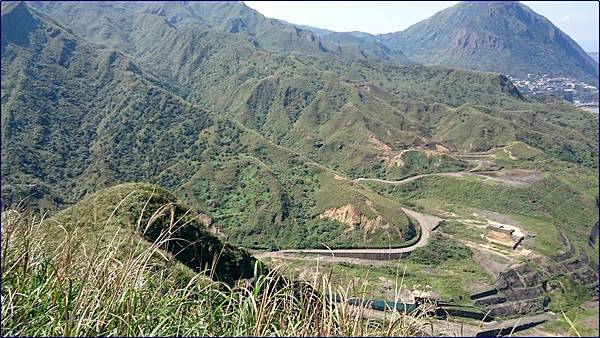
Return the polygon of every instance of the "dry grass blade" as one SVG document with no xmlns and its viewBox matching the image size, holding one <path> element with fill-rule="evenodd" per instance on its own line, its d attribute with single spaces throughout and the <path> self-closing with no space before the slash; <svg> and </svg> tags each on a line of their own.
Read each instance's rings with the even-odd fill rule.
<svg viewBox="0 0 600 338">
<path fill-rule="evenodd" d="M 55 245 L 45 241 L 42 218 L 26 217 L 20 214 L 2 214 L 2 264 L 3 268 L 2 313 L 3 335 L 232 335 L 288 336 L 410 335 L 419 318 L 392 313 L 393 322 L 386 326 L 368 317 L 364 307 L 349 305 L 348 296 L 354 285 L 335 288 L 331 282 L 332 271 L 324 271 L 313 283 L 293 281 L 284 277 L 283 270 L 276 268 L 262 275 L 256 263 L 254 279 L 241 281 L 235 286 L 209 280 L 224 258 L 223 249 L 216 252 L 208 270 L 196 274 L 173 259 L 178 253 L 164 251 L 170 241 L 176 240 L 183 243 L 184 239 L 174 237 L 179 227 L 187 225 L 190 221 L 187 216 L 176 218 L 170 203 L 155 208 L 149 217 L 136 217 L 135 225 L 127 223 L 140 232 L 127 231 L 117 224 L 117 209 L 132 195 L 127 195 L 103 222 L 93 241 L 86 240 L 86 230 L 69 224 L 57 225 L 63 240 Z M 143 235 L 157 222 L 164 219 L 168 221 L 153 242 L 148 242 Z M 145 201 L 143 212 L 148 212 L 149 202 Z M 362 284 L 362 294 L 366 294 L 367 286 Z M 190 241 L 188 245 L 201 245 L 196 241 Z M 41 250 L 49 245 L 53 250 Z"/>
<path fill-rule="evenodd" d="M 581 337 L 580 333 L 578 331 L 571 320 L 568 318 L 562 308 L 561 306 L 561 313 L 563 317 L 578 337 Z"/>
</svg>

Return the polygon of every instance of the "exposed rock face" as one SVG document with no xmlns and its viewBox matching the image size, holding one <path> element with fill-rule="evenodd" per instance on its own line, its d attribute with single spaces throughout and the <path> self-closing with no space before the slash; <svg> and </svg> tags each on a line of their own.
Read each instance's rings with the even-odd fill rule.
<svg viewBox="0 0 600 338">
<path fill-rule="evenodd" d="M 325 210 L 321 215 L 320 213 L 319 218 L 324 219 L 334 220 L 348 225 L 347 233 L 355 230 L 356 226 L 361 225 L 364 230 L 364 239 L 366 240 L 369 233 L 381 228 L 387 229 L 391 228 L 389 222 L 386 222 L 379 214 L 374 218 L 370 218 L 356 211 L 353 205 L 348 204 L 338 208 L 332 208 Z M 376 211 L 372 207 L 371 210 Z"/>
<path fill-rule="evenodd" d="M 457 32 L 453 41 L 450 53 L 456 56 L 466 56 L 475 54 L 477 50 L 481 48 L 500 49 L 505 49 L 505 43 L 501 41 L 496 37 L 490 35 L 477 33 L 478 32 L 472 32 L 462 29 Z"/>
<path fill-rule="evenodd" d="M 488 231 L 486 235 L 487 240 L 493 243 L 508 247 L 515 250 L 524 237 L 522 236 L 517 236 L 513 234 L 513 230 L 508 233 L 502 231 L 504 230 L 492 226 L 488 226 Z"/>
<path fill-rule="evenodd" d="M 370 141 L 374 149 L 376 149 L 378 153 L 376 160 L 383 161 L 386 165 L 390 166 L 394 166 L 394 165 L 398 166 L 403 165 L 401 158 L 401 154 L 397 156 L 394 156 L 393 152 L 391 147 L 383 142 L 373 135 L 370 136 Z"/>
<path fill-rule="evenodd" d="M 523 77 L 530 73 L 537 73 L 585 79 L 593 83 L 597 83 L 598 65 L 579 45 L 547 19 L 517 1 L 463 1 L 456 5 L 439 12 L 433 16 L 414 25 L 403 31 L 379 35 L 378 39 L 391 48 L 402 50 L 408 57 L 425 64 L 440 65 L 515 75 Z"/>
</svg>

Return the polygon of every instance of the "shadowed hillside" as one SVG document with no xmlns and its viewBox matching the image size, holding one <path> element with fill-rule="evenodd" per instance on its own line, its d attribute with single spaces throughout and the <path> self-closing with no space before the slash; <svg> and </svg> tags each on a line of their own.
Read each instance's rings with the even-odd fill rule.
<svg viewBox="0 0 600 338">
<path fill-rule="evenodd" d="M 132 236 L 133 242 L 122 244 L 135 246 L 136 239 L 143 238 L 148 242 L 141 246 L 146 247 L 154 242 L 159 248 L 168 252 L 176 259 L 195 271 L 212 271 L 214 279 L 232 283 L 243 278 L 253 278 L 256 261 L 251 255 L 242 250 L 221 242 L 215 235 L 211 234 L 202 222 L 202 217 L 179 203 L 176 197 L 163 189 L 147 184 L 129 183 L 111 187 L 87 196 L 75 205 L 46 220 L 44 225 L 47 235 L 59 244 L 70 236 L 78 236 L 82 250 L 92 250 L 97 243 L 108 243 L 109 239 L 119 233 L 123 237 Z M 129 248 L 123 247 L 123 255 L 127 255 Z"/>
</svg>

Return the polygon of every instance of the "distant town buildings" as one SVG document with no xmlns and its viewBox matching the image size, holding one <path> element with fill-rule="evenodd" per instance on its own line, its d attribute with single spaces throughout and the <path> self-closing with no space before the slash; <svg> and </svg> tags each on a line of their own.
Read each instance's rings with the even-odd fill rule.
<svg viewBox="0 0 600 338">
<path fill-rule="evenodd" d="M 521 93 L 534 96 L 538 94 L 551 94 L 564 99 L 577 105 L 598 105 L 598 88 L 585 82 L 563 77 L 551 77 L 548 75 L 527 74 L 527 79 L 522 79 L 507 75 L 518 89 Z"/>
</svg>

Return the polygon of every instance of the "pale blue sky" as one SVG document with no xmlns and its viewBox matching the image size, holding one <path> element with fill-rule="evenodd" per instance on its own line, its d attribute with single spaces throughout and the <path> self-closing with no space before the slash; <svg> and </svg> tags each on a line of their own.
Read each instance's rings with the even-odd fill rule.
<svg viewBox="0 0 600 338">
<path fill-rule="evenodd" d="M 303 24 L 338 31 L 361 31 L 376 34 L 403 30 L 415 23 L 429 17 L 438 11 L 458 3 L 458 1 L 396 1 L 390 2 L 374 1 L 244 1 L 248 6 L 257 10 L 267 17 L 278 18 L 296 24 Z M 546 1 L 523 1 L 523 3 L 550 20 L 580 44 L 586 51 L 598 51 L 599 13 L 599 3 L 595 1 L 566 1 L 562 2 Z"/>
</svg>

